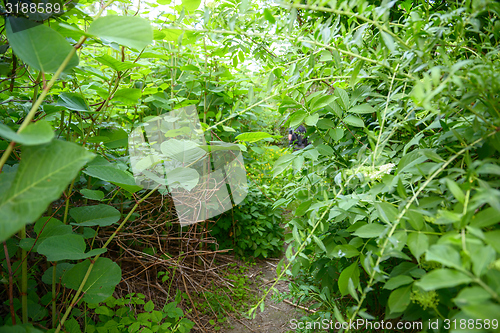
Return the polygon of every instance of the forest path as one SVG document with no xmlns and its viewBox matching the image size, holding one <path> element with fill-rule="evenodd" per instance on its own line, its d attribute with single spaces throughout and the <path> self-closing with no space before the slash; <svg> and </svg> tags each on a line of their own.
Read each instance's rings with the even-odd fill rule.
<svg viewBox="0 0 500 333">
<path fill-rule="evenodd" d="M 304 315 L 304 311 L 284 302 L 278 302 L 273 299 L 274 291 L 270 291 L 265 301 L 265 307 L 263 312 L 257 309 L 255 319 L 235 319 L 228 316 L 228 322 L 234 327 L 231 329 L 224 329 L 220 332 L 227 333 L 245 333 L 249 332 L 262 333 L 282 333 L 293 332 L 290 322 L 293 318 L 298 320 Z M 279 260 L 273 259 L 261 259 L 256 261 L 256 265 L 252 267 L 247 274 L 252 277 L 253 283 L 248 286 L 260 300 L 263 295 L 273 284 L 277 277 L 276 270 L 276 266 Z M 275 287 L 280 293 L 289 293 L 288 281 L 279 281 Z"/>
</svg>

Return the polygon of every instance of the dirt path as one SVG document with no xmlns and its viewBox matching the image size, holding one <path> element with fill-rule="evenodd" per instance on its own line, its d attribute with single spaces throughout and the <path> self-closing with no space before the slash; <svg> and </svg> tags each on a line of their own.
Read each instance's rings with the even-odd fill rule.
<svg viewBox="0 0 500 333">
<path fill-rule="evenodd" d="M 258 308 L 255 318 L 252 320 L 242 318 L 238 320 L 229 317 L 228 321 L 234 328 L 222 330 L 225 333 L 244 333 L 248 332 L 263 333 L 278 333 L 293 332 L 290 328 L 290 322 L 293 318 L 300 319 L 303 315 L 303 311 L 287 303 L 283 302 L 276 303 L 272 298 L 273 290 L 268 295 L 265 301 L 265 308 L 262 313 Z M 253 290 L 258 297 L 261 297 L 267 289 L 271 287 L 276 277 L 276 268 L 277 260 L 258 260 L 257 265 L 252 268 L 248 274 L 251 276 L 254 282 L 248 287 Z M 275 287 L 281 293 L 288 292 L 288 281 L 280 281 Z"/>
</svg>

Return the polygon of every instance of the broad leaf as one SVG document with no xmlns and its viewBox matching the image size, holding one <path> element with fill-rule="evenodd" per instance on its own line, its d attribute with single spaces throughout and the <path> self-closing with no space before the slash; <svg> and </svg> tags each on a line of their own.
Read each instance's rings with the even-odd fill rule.
<svg viewBox="0 0 500 333">
<path fill-rule="evenodd" d="M 129 173 L 125 171 L 115 168 L 111 166 L 103 165 L 94 165 L 86 168 L 83 172 L 88 175 L 102 180 L 107 181 L 121 187 L 131 193 L 137 192 L 139 190 L 143 188 L 136 185 L 134 177 Z"/>
<path fill-rule="evenodd" d="M 446 266 L 454 268 L 461 270 L 462 268 L 460 255 L 458 251 L 454 249 L 451 245 L 445 244 L 437 244 L 430 247 L 426 254 L 426 261 L 435 261 L 440 263 Z"/>
<path fill-rule="evenodd" d="M 140 67 L 143 65 L 136 63 L 135 63 L 128 61 L 121 62 L 110 56 L 106 54 L 104 55 L 99 57 L 95 57 L 96 60 L 100 62 L 100 63 L 109 67 L 117 71 L 123 71 L 136 67 Z"/>
<path fill-rule="evenodd" d="M 186 9 L 185 10 L 191 13 L 199 7 L 201 3 L 201 0 L 183 0 L 182 2 L 182 6 Z"/>
<path fill-rule="evenodd" d="M 420 258 L 422 254 L 426 252 L 429 246 L 429 238 L 426 234 L 418 232 L 411 232 L 413 233 L 409 233 L 407 240 L 408 247 L 410 251 L 417 261 L 420 262 Z"/>
<path fill-rule="evenodd" d="M 407 308 L 410 303 L 411 289 L 411 285 L 409 286 L 402 287 L 393 291 L 390 295 L 388 301 L 388 305 L 391 313 L 401 313 Z"/>
<path fill-rule="evenodd" d="M 0 123 L 0 136 L 8 140 L 28 146 L 29 145 L 38 145 L 47 143 L 51 141 L 54 137 L 54 133 L 50 124 L 46 121 L 41 120 L 35 123 L 28 125 L 22 132 L 18 133 L 14 131 L 9 127 L 5 125 Z"/>
<path fill-rule="evenodd" d="M 181 187 L 188 191 L 194 188 L 198 183 L 200 177 L 198 173 L 195 169 L 190 168 L 186 168 L 180 167 L 167 172 L 166 178 L 167 176 L 168 185 L 172 188 Z"/>
<path fill-rule="evenodd" d="M 350 125 L 356 127 L 364 127 L 364 125 L 363 120 L 355 116 L 350 115 L 343 119 L 343 120 L 345 124 Z"/>
<path fill-rule="evenodd" d="M 371 106 L 369 104 L 365 103 L 366 104 L 357 105 L 348 110 L 348 112 L 356 113 L 359 114 L 374 113 L 375 111 L 375 109 Z"/>
<path fill-rule="evenodd" d="M 7 239 L 22 228 L 26 224 L 35 221 L 45 210 L 50 203 L 59 198 L 62 192 L 83 166 L 95 156 L 82 147 L 72 143 L 54 140 L 51 143 L 39 146 L 25 147 L 22 151 L 22 159 L 16 173 L 10 172 L 3 172 L 0 176 L 0 229 L 0 241 Z"/>
<path fill-rule="evenodd" d="M 259 141 L 263 139 L 272 137 L 272 135 L 268 133 L 262 132 L 251 132 L 247 133 L 243 133 L 235 137 L 236 140 L 243 141 L 251 143 Z"/>
<path fill-rule="evenodd" d="M 96 260 L 87 280 L 83 287 L 82 292 L 84 292 L 83 300 L 88 303 L 98 303 L 102 302 L 107 298 L 112 295 L 116 286 L 121 281 L 121 269 L 116 263 L 109 259 L 100 257 Z M 90 261 L 88 259 L 76 265 L 64 274 L 63 279 L 63 283 L 65 286 L 74 290 L 78 290 L 85 276 L 90 265 Z"/>
<path fill-rule="evenodd" d="M 65 263 L 58 263 L 56 267 L 56 283 L 59 283 L 59 281 L 65 273 L 67 271 L 72 268 L 75 264 Z M 42 281 L 47 284 L 52 285 L 52 280 L 53 276 L 54 266 L 50 266 L 44 273 L 42 277 Z"/>
<path fill-rule="evenodd" d="M 82 235 L 74 234 L 70 234 L 68 235 L 63 235 L 51 236 L 38 246 L 38 253 L 46 256 L 48 261 L 71 260 L 76 260 L 83 259 L 106 252 L 106 249 L 95 249 L 85 253 L 86 244 Z"/>
<path fill-rule="evenodd" d="M 78 94 L 74 93 L 64 92 L 59 95 L 59 99 L 57 103 L 58 106 L 62 106 L 65 107 L 70 110 L 74 111 L 85 112 L 89 112 L 91 111 L 85 100 Z"/>
<path fill-rule="evenodd" d="M 338 281 L 339 290 L 343 296 L 347 295 L 349 291 L 348 290 L 349 279 L 351 279 L 356 288 L 359 284 L 359 274 L 360 274 L 357 261 L 343 270 L 340 275 Z"/>
<path fill-rule="evenodd" d="M 85 198 L 93 200 L 100 201 L 104 198 L 104 194 L 102 191 L 96 190 L 83 189 L 79 191 L 83 196 Z"/>
<path fill-rule="evenodd" d="M 6 20 L 5 27 L 9 44 L 12 48 L 15 54 L 30 66 L 40 71 L 51 73 L 55 73 L 73 48 L 64 37 L 50 27 L 19 17 L 9 16 Z M 66 69 L 78 65 L 79 60 L 75 53 L 71 59 Z"/>
<path fill-rule="evenodd" d="M 420 281 L 416 282 L 418 286 L 426 291 L 444 288 L 454 287 L 458 285 L 463 284 L 469 283 L 472 281 L 471 278 L 464 273 L 451 269 L 436 269 L 426 274 Z"/>
<path fill-rule="evenodd" d="M 153 29 L 147 20 L 134 16 L 106 16 L 97 19 L 90 24 L 88 31 L 88 33 L 125 46 L 141 50 L 153 42 Z"/>
<path fill-rule="evenodd" d="M 355 231 L 354 235 L 358 236 L 362 238 L 373 238 L 381 236 L 384 232 L 386 228 L 386 227 L 380 224 L 376 223 L 369 223 L 371 224 L 364 225 L 359 228 Z"/>
<path fill-rule="evenodd" d="M 97 205 L 71 208 L 70 213 L 71 217 L 77 222 L 72 224 L 80 226 L 100 226 L 102 227 L 111 225 L 115 223 L 120 219 L 121 215 L 119 211 L 114 207 L 102 204 Z"/>
<path fill-rule="evenodd" d="M 136 105 L 141 96 L 141 91 L 140 89 L 130 88 L 124 88 L 119 90 L 114 94 L 113 99 L 113 100 L 117 100 L 127 105 Z"/>
</svg>

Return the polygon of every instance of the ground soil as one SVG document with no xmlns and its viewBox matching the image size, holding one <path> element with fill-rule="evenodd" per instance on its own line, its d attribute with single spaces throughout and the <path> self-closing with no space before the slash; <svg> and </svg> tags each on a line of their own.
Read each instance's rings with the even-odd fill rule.
<svg viewBox="0 0 500 333">
<path fill-rule="evenodd" d="M 265 307 L 262 313 L 259 308 L 254 319 L 247 319 L 243 318 L 239 319 L 229 317 L 228 322 L 233 328 L 220 330 L 221 332 L 228 333 L 244 333 L 248 332 L 263 333 L 278 333 L 293 332 L 290 328 L 290 321 L 295 318 L 298 319 L 304 315 L 304 311 L 284 302 L 277 302 L 272 298 L 273 290 L 268 295 L 265 301 Z M 257 265 L 253 266 L 247 274 L 253 282 L 249 287 L 259 299 L 272 285 L 277 277 L 276 272 L 276 266 L 279 260 L 256 260 Z M 280 293 L 284 293 L 288 292 L 288 281 L 279 281 L 275 287 Z"/>
</svg>

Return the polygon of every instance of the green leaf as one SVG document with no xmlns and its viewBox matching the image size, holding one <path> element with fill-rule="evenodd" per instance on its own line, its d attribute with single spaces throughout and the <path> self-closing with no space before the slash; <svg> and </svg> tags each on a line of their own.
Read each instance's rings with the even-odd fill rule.
<svg viewBox="0 0 500 333">
<path fill-rule="evenodd" d="M 48 73 L 55 73 L 59 67 L 72 50 L 73 48 L 64 37 L 50 27 L 19 17 L 9 16 L 6 20 L 5 27 L 8 41 L 15 54 L 27 64 L 37 70 Z M 79 61 L 76 53 L 71 59 L 66 69 L 76 66 Z"/>
<path fill-rule="evenodd" d="M 407 308 L 410 303 L 411 299 L 410 300 L 411 292 L 411 285 L 404 287 L 392 291 L 389 297 L 388 302 L 388 306 L 392 314 L 393 313 L 399 313 L 403 312 Z"/>
<path fill-rule="evenodd" d="M 315 126 L 318 121 L 319 117 L 319 116 L 316 112 L 315 114 L 307 116 L 305 119 L 305 124 L 309 126 Z"/>
<path fill-rule="evenodd" d="M 147 302 L 144 306 L 144 310 L 147 312 L 152 312 L 154 309 L 154 304 L 151 300 Z"/>
<path fill-rule="evenodd" d="M 74 264 L 66 263 L 58 263 L 56 267 L 56 283 L 59 283 L 59 280 L 65 273 L 67 271 L 74 266 Z M 47 284 L 52 285 L 52 280 L 54 268 L 54 266 L 50 266 L 44 273 L 42 277 L 42 281 Z"/>
<path fill-rule="evenodd" d="M 181 187 L 188 191 L 192 190 L 198 183 L 200 178 L 199 174 L 196 170 L 191 168 L 180 167 L 169 171 L 168 170 L 166 176 L 168 184 L 171 188 Z"/>
<path fill-rule="evenodd" d="M 494 225 L 500 222 L 500 215 L 497 210 L 491 207 L 490 207 L 481 211 L 473 217 L 471 222 L 470 225 L 477 228 L 482 228 Z"/>
<path fill-rule="evenodd" d="M 89 107 L 86 102 L 79 94 L 73 93 L 64 92 L 64 93 L 59 94 L 59 99 L 57 103 L 58 106 L 62 106 L 65 107 L 70 110 L 82 112 L 89 112 L 91 111 Z"/>
<path fill-rule="evenodd" d="M 396 221 L 398 213 L 397 209 L 392 205 L 390 203 L 384 202 L 376 202 L 375 205 L 376 208 L 379 216 L 381 220 L 388 224 L 392 224 Z"/>
<path fill-rule="evenodd" d="M 407 275 L 397 275 L 397 276 L 390 278 L 385 284 L 383 288 L 389 290 L 393 290 L 401 286 L 409 284 L 414 282 L 413 278 Z"/>
<path fill-rule="evenodd" d="M 478 318 L 482 319 L 487 320 L 491 323 L 492 319 L 497 319 L 500 312 L 500 305 L 490 302 L 485 302 L 479 305 L 470 305 L 462 307 L 462 309 L 465 313 L 473 318 Z"/>
<path fill-rule="evenodd" d="M 185 9 L 187 11 L 191 13 L 199 7 L 201 3 L 201 0 L 182 0 L 182 5 Z"/>
<path fill-rule="evenodd" d="M 301 110 L 302 111 L 298 111 L 292 114 L 290 118 L 290 128 L 295 128 L 302 124 L 307 114 L 306 112 Z"/>
<path fill-rule="evenodd" d="M 471 305 L 475 304 L 479 305 L 491 298 L 491 295 L 481 287 L 477 286 L 473 286 L 471 287 L 463 288 L 457 296 L 453 300 L 457 306 L 462 307 L 467 305 Z"/>
<path fill-rule="evenodd" d="M 69 234 L 67 235 L 61 235 L 51 236 L 38 246 L 38 253 L 46 256 L 48 261 L 71 260 L 76 260 L 83 259 L 106 252 L 106 249 L 95 249 L 85 253 L 86 245 L 82 235 L 74 234 Z"/>
<path fill-rule="evenodd" d="M 454 249 L 451 245 L 446 244 L 437 244 L 430 247 L 426 254 L 426 261 L 433 261 L 438 262 L 446 266 L 454 268 L 461 270 L 463 269 L 462 267 L 460 255 L 458 251 Z"/>
<path fill-rule="evenodd" d="M 106 54 L 98 57 L 95 57 L 95 61 L 96 60 L 102 64 L 111 68 L 117 71 L 125 71 L 125 70 L 137 67 L 141 67 L 143 65 L 136 63 L 135 63 L 128 61 L 124 61 L 122 62 L 117 60 L 109 55 Z M 142 55 L 144 58 L 144 53 Z"/>
<path fill-rule="evenodd" d="M 88 175 L 102 180 L 107 181 L 121 187 L 131 193 L 137 192 L 139 190 L 143 188 L 136 185 L 134 177 L 129 173 L 125 171 L 115 168 L 111 166 L 103 165 L 94 165 L 86 168 L 83 172 Z"/>
<path fill-rule="evenodd" d="M 72 218 L 77 222 L 72 225 L 85 226 L 98 226 L 102 227 L 111 225 L 117 222 L 121 217 L 120 212 L 114 207 L 102 204 L 97 205 L 77 207 L 70 209 L 70 214 Z"/>
<path fill-rule="evenodd" d="M 222 125 L 223 130 L 227 132 L 236 132 L 236 130 L 231 127 L 226 126 Z"/>
<path fill-rule="evenodd" d="M 271 12 L 268 8 L 265 8 L 264 11 L 264 16 L 268 22 L 271 22 L 269 23 L 274 24 L 276 20 L 275 19 Z"/>
<path fill-rule="evenodd" d="M 324 156 L 332 156 L 334 153 L 333 149 L 329 146 L 324 144 L 321 144 L 316 147 L 316 148 L 319 153 Z"/>
<path fill-rule="evenodd" d="M 121 281 L 121 269 L 116 263 L 109 259 L 100 257 L 96 261 L 82 290 L 84 293 L 83 300 L 88 303 L 98 303 L 102 302 L 112 295 L 116 285 Z M 63 283 L 66 287 L 74 290 L 78 290 L 80 285 L 84 278 L 90 265 L 90 261 L 88 259 L 79 263 L 69 270 L 63 277 Z"/>
<path fill-rule="evenodd" d="M 140 89 L 130 88 L 124 88 L 117 91 L 116 92 L 113 96 L 113 100 L 117 100 L 127 105 L 136 105 L 141 97 L 141 91 Z"/>
<path fill-rule="evenodd" d="M 476 251 L 473 252 L 471 256 L 472 260 L 473 270 L 474 274 L 478 277 L 480 277 L 487 272 L 490 264 L 495 260 L 496 256 L 495 250 L 491 246 L 487 245 L 483 247 L 478 247 Z"/>
<path fill-rule="evenodd" d="M 5 125 L 0 123 L 0 136 L 8 140 L 28 146 L 35 145 L 44 144 L 50 142 L 54 137 L 54 133 L 51 126 L 47 121 L 42 120 L 35 123 L 29 124 L 22 132 L 18 133 L 14 131 L 9 127 Z"/>
<path fill-rule="evenodd" d="M 330 137 L 335 141 L 339 141 L 344 135 L 344 130 L 340 128 L 334 128 L 329 131 L 329 133 Z"/>
<path fill-rule="evenodd" d="M 105 146 L 112 149 L 119 148 L 123 148 L 128 146 L 128 134 L 125 130 L 118 128 L 114 128 L 110 129 L 100 129 L 100 137 L 103 139 L 98 141 L 99 142 L 103 141 Z"/>
<path fill-rule="evenodd" d="M 246 132 L 248 133 L 243 133 L 238 135 L 235 139 L 241 141 L 243 141 L 251 143 L 259 141 L 263 139 L 272 137 L 272 135 L 268 133 L 262 132 Z"/>
<path fill-rule="evenodd" d="M 356 288 L 359 284 L 359 273 L 360 275 L 358 264 L 359 263 L 355 262 L 343 270 L 340 275 L 338 281 L 339 290 L 343 296 L 347 295 L 349 293 L 348 289 L 349 279 L 351 279 Z"/>
<path fill-rule="evenodd" d="M 429 246 L 429 238 L 426 234 L 417 232 L 413 232 L 408 234 L 407 243 L 409 249 L 412 254 L 417 260 L 419 262 L 420 262 L 420 258 L 422 254 L 426 252 Z"/>
<path fill-rule="evenodd" d="M 436 269 L 423 276 L 420 280 L 416 282 L 416 285 L 426 291 L 444 288 L 454 287 L 462 284 L 466 284 L 472 282 L 471 278 L 464 273 L 451 269 Z"/>
<path fill-rule="evenodd" d="M 357 105 L 348 110 L 348 112 L 350 112 L 360 114 L 374 113 L 375 111 L 375 109 L 371 106 L 369 104 L 365 103 L 366 104 Z"/>
<path fill-rule="evenodd" d="M 39 245 L 46 239 L 52 236 L 59 235 L 66 235 L 72 233 L 72 227 L 69 225 L 65 225 L 60 221 L 54 218 L 48 217 L 42 217 L 35 222 L 34 230 L 38 236 L 37 242 L 34 243 L 34 239 L 30 238 L 26 238 L 20 241 L 20 245 L 23 249 L 23 243 L 32 240 L 34 244 L 33 251 L 37 252 Z M 25 250 L 30 250 L 33 244 L 29 244 L 29 247 Z"/>
<path fill-rule="evenodd" d="M 373 238 L 381 236 L 381 234 L 385 232 L 386 227 L 380 224 L 376 223 L 371 223 L 362 226 L 355 231 L 353 234 L 362 238 Z"/>
<path fill-rule="evenodd" d="M 333 102 L 339 97 L 331 95 L 322 96 L 320 95 L 315 98 L 311 100 L 311 102 L 310 107 L 312 111 L 321 109 L 322 108 L 328 105 Z"/>
<path fill-rule="evenodd" d="M 100 201 L 104 198 L 104 194 L 102 191 L 96 190 L 83 189 L 79 191 L 83 196 L 85 198 L 93 200 Z"/>
<path fill-rule="evenodd" d="M 347 93 L 342 89 L 338 87 L 336 87 L 335 90 L 335 96 L 340 97 L 339 103 L 343 110 L 348 110 L 349 108 L 350 103 L 349 102 L 349 97 Z"/>
<path fill-rule="evenodd" d="M 101 17 L 91 23 L 87 32 L 95 36 L 132 48 L 139 50 L 141 50 L 152 43 L 153 37 L 153 30 L 148 21 L 136 16 L 104 16 L 106 17 Z"/>
<path fill-rule="evenodd" d="M 363 120 L 355 116 L 350 115 L 343 119 L 343 121 L 348 125 L 350 125 L 356 127 L 364 127 L 364 123 Z"/>
<path fill-rule="evenodd" d="M 465 200 L 465 196 L 463 192 L 457 183 L 450 179 L 446 178 L 445 180 L 447 185 L 449 189 L 453 195 L 459 202 L 463 204 Z"/>
<path fill-rule="evenodd" d="M 76 144 L 55 140 L 47 144 L 38 146 L 24 147 L 21 154 L 22 158 L 17 172 L 4 172 L 0 174 L 0 231 L 0 241 L 4 241 L 18 231 L 26 224 L 35 221 L 45 210 L 50 203 L 59 198 L 62 192 L 83 166 L 95 156 Z"/>
<path fill-rule="evenodd" d="M 395 49 L 395 46 L 393 37 L 389 34 L 381 30 L 380 32 L 385 45 L 392 53 Z"/>
</svg>

